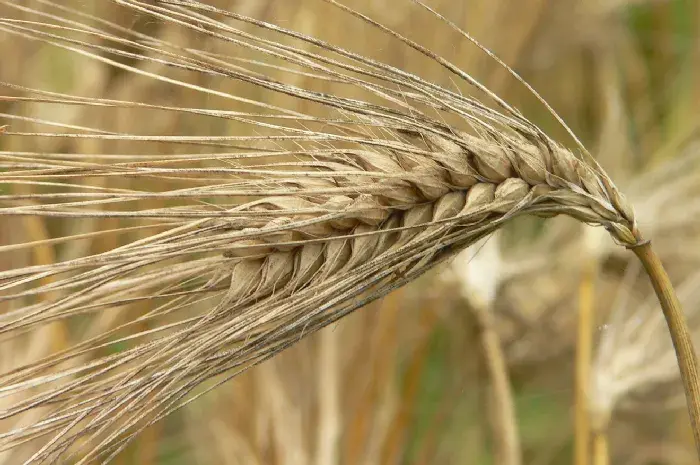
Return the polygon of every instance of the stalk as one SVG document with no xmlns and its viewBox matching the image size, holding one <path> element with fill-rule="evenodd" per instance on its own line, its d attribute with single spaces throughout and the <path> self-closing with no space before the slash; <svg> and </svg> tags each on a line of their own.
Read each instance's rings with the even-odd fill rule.
<svg viewBox="0 0 700 465">
<path fill-rule="evenodd" d="M 669 329 L 679 366 L 698 457 L 700 459 L 700 377 L 698 373 L 698 366 L 697 357 L 687 322 L 670 280 L 659 258 L 653 250 L 650 242 L 646 241 L 631 249 L 642 263 L 650 279 L 664 314 Z"/>
<path fill-rule="evenodd" d="M 590 458 L 591 423 L 589 413 L 589 396 L 588 391 L 590 383 L 590 377 L 593 341 L 593 327 L 595 318 L 594 299 L 594 283 L 596 272 L 596 260 L 592 257 L 586 260 L 579 288 L 579 302 L 577 346 L 576 351 L 575 424 L 575 440 L 574 449 L 575 465 L 588 465 Z"/>
<path fill-rule="evenodd" d="M 592 465 L 609 465 L 610 461 L 609 454 L 609 446 L 607 429 L 596 429 L 593 431 L 592 448 Z"/>
<path fill-rule="evenodd" d="M 518 431 L 517 418 L 507 366 L 500 339 L 494 328 L 493 317 L 485 306 L 477 302 L 472 302 L 473 313 L 479 328 L 479 337 L 485 365 L 491 387 L 489 399 L 489 409 L 491 413 L 491 431 L 494 448 L 493 453 L 494 463 L 505 465 L 520 465 L 522 461 L 522 453 Z"/>
<path fill-rule="evenodd" d="M 338 463 L 338 442 L 341 425 L 341 409 L 339 396 L 340 384 L 339 335 L 335 328 L 326 328 L 320 335 L 320 349 L 318 355 L 318 360 L 319 420 L 317 435 L 315 460 L 318 465 L 332 465 Z"/>
</svg>

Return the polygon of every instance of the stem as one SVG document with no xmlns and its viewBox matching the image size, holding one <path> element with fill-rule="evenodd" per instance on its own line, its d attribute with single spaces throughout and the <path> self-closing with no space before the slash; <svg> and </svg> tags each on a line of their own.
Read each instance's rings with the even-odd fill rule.
<svg viewBox="0 0 700 465">
<path fill-rule="evenodd" d="M 594 283 L 597 267 L 595 259 L 591 258 L 586 261 L 581 280 L 579 290 L 578 330 L 576 352 L 575 399 L 575 426 L 574 461 L 575 465 L 588 465 L 590 457 L 590 440 L 591 432 L 588 390 L 590 383 L 590 371 L 592 355 L 594 312 Z"/>
<path fill-rule="evenodd" d="M 515 408 L 506 361 L 499 337 L 494 328 L 493 317 L 487 308 L 479 302 L 472 301 L 471 304 L 476 321 L 479 327 L 483 355 L 492 390 L 489 404 L 492 415 L 492 436 L 495 447 L 493 453 L 494 463 L 501 465 L 520 465 L 522 461 L 522 454 L 516 416 Z"/>
<path fill-rule="evenodd" d="M 648 274 L 664 314 L 671 336 L 679 366 L 685 393 L 688 411 L 698 456 L 700 459 L 700 378 L 698 374 L 697 358 L 688 326 L 680 304 L 667 274 L 660 260 L 651 247 L 651 243 L 647 242 L 631 249 L 640 260 Z"/>
<path fill-rule="evenodd" d="M 593 434 L 593 465 L 609 465 L 610 461 L 608 439 L 607 430 L 596 430 Z"/>
<path fill-rule="evenodd" d="M 318 354 L 318 373 L 319 407 L 315 462 L 319 465 L 333 465 L 339 462 L 337 448 L 341 425 L 341 415 L 339 393 L 340 389 L 339 342 L 339 334 L 334 327 L 327 327 L 321 333 Z"/>
</svg>

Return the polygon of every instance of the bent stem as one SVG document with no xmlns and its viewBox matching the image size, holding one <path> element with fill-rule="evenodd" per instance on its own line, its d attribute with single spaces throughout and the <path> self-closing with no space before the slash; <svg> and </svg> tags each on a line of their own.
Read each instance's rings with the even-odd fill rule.
<svg viewBox="0 0 700 465">
<path fill-rule="evenodd" d="M 667 274 L 660 260 L 651 247 L 650 241 L 632 248 L 644 267 L 650 279 L 664 314 L 671 336 L 679 366 L 698 457 L 700 458 L 700 378 L 698 374 L 697 358 L 688 326 L 680 304 Z"/>
</svg>

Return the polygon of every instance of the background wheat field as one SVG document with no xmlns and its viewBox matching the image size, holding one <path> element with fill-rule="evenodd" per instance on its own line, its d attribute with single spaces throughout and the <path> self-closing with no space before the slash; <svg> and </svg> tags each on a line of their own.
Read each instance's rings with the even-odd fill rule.
<svg viewBox="0 0 700 465">
<path fill-rule="evenodd" d="M 651 289 L 631 253 L 616 246 L 606 234 L 568 218 L 543 219 L 520 217 L 450 262 L 304 339 L 270 360 L 248 370 L 148 428 L 113 461 L 118 464 L 161 465 L 209 464 L 236 465 L 416 465 L 439 464 L 498 465 L 498 398 L 488 356 L 492 342 L 502 349 L 510 386 L 523 465 L 697 464 L 675 359 Z M 427 3 L 469 33 L 522 76 L 553 107 L 630 198 L 643 229 L 652 238 L 678 289 L 691 325 L 700 333 L 700 0 L 432 0 Z M 48 45 L 19 38 L 0 26 L 0 82 L 108 99 L 216 108 L 218 97 L 169 86 Z M 318 0 L 207 0 L 207 4 L 299 31 L 424 77 L 448 89 L 462 90 L 445 69 L 376 30 Z M 554 138 L 570 143 L 569 136 L 531 93 L 487 55 L 408 0 L 349 0 L 345 3 L 445 57 L 505 99 Z M 86 218 L 66 224 L 45 216 L 0 216 L 0 271 L 57 262 L 110 250 L 151 233 L 120 217 Z M 109 112 L 98 107 L 48 106 L 16 100 L 22 91 L 5 85 L 0 90 L 0 123 L 15 131 L 39 117 L 77 128 L 110 119 L 112 127 L 122 132 L 235 136 L 251 129 L 234 121 L 205 126 L 203 120 L 176 115 L 154 118 L 138 107 Z M 0 371 L 9 372 L 23 359 L 62 350 L 98 328 L 102 331 L 149 311 L 149 302 L 140 300 L 115 312 L 57 322 L 28 337 L 0 339 Z M 184 47 L 206 47 L 201 38 L 99 1 L 65 0 L 58 3 Z M 101 153 L 100 140 L 2 136 L 0 151 L 84 154 Z M 194 84 L 275 105 L 292 104 L 305 113 L 307 103 L 230 80 L 203 77 Z M 0 1 L 0 17 L 34 19 L 32 11 L 51 11 L 51 1 Z M 51 238 L 67 229 L 84 239 L 19 249 L 7 246 Z M 302 74 L 289 77 L 284 69 L 271 67 L 264 72 L 302 87 L 320 85 Z M 1 464 L 15 465 L 40 446 L 29 441 L 21 451 L 0 452 Z M 80 180 L 86 186 L 128 188 L 130 180 L 115 177 Z M 0 175 L 0 194 L 30 194 L 42 186 L 4 183 Z M 590 431 L 590 451 L 582 459 L 575 429 Z M 146 71 L 183 79 L 184 72 L 149 64 Z M 330 80 L 317 89 L 329 94 L 348 92 Z M 181 181 L 153 177 L 153 192 Z M 163 200 L 139 200 L 142 208 L 157 208 Z M 0 432 L 11 429 L 13 419 L 0 420 Z M 89 235 L 104 230 L 123 230 L 123 234 Z M 226 43 L 211 51 L 227 57 Z M 13 311 L 9 303 L 0 302 L 0 313 Z M 237 102 L 226 102 L 227 110 L 237 110 Z M 155 142 L 147 148 L 154 153 L 162 149 Z M 239 26 L 261 35 L 251 24 Z M 251 51 L 241 61 L 259 58 Z"/>
</svg>

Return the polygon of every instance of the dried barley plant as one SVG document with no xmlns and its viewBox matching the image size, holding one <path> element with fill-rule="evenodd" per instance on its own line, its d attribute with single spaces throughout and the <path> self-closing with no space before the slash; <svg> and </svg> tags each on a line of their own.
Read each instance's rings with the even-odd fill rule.
<svg viewBox="0 0 700 465">
<path fill-rule="evenodd" d="M 3 308 L 0 321 L 3 345 L 18 353 L 33 339 L 32 351 L 3 369 L 0 379 L 0 445 L 10 463 L 109 462 L 149 425 L 329 323 L 411 281 L 519 215 L 568 215 L 608 230 L 618 243 L 634 250 L 647 267 L 671 326 L 688 395 L 698 395 L 693 351 L 666 274 L 637 227 L 632 207 L 584 149 L 580 156 L 551 139 L 507 103 L 448 60 L 336 0 L 320 0 L 326 7 L 343 10 L 348 22 L 359 21 L 415 52 L 416 61 L 437 64 L 464 86 L 444 87 L 407 71 L 271 23 L 192 0 L 103 0 L 83 5 L 47 0 L 23 1 L 1 1 L 0 31 L 28 51 L 51 45 L 60 60 L 78 61 L 81 71 L 79 88 L 48 88 L 39 76 L 17 76 L 3 85 L 2 104 L 12 104 L 12 112 L 3 114 L 1 215 L 31 224 L 32 236 L 0 247 L 5 255 L 28 249 L 38 256 L 35 266 L 19 263 L 0 274 Z M 138 124 L 143 118 L 177 126 L 177 133 L 143 133 Z M 419 0 L 411 0 L 415 7 L 478 46 L 471 38 Z M 27 138 L 37 142 L 35 152 L 13 148 Z M 112 246 L 95 251 L 90 241 L 110 237 Z M 109 97 L 93 95 L 98 80 L 112 90 Z M 691 404 L 693 422 L 698 418 L 697 404 Z M 261 93 L 276 95 L 263 103 Z M 125 89 L 121 78 L 133 76 Z M 192 127 L 209 129 L 193 134 Z"/>
</svg>

